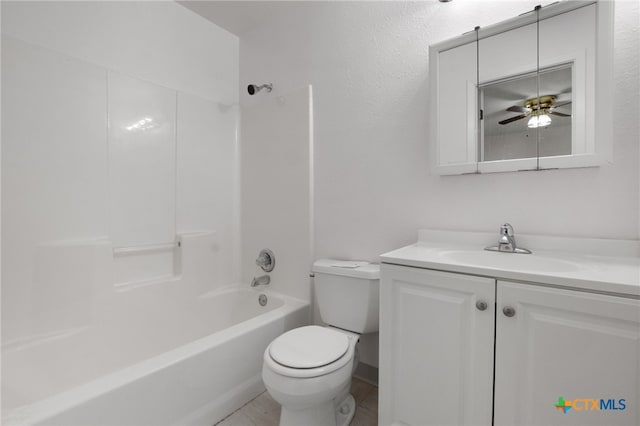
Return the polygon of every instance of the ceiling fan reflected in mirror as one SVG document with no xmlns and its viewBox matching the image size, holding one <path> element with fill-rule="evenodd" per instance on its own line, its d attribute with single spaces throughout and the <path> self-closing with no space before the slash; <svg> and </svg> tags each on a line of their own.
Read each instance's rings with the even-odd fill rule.
<svg viewBox="0 0 640 426">
<path fill-rule="evenodd" d="M 506 109 L 506 111 L 519 113 L 521 114 L 498 122 L 502 126 L 525 118 L 530 117 L 527 126 L 531 128 L 545 127 L 550 125 L 552 121 L 550 115 L 555 115 L 561 117 L 571 117 L 571 114 L 562 113 L 554 110 L 557 108 L 571 104 L 571 102 L 566 102 L 559 104 L 556 103 L 557 98 L 553 95 L 547 95 L 539 97 L 531 98 L 524 101 L 523 106 L 514 105 Z"/>
</svg>

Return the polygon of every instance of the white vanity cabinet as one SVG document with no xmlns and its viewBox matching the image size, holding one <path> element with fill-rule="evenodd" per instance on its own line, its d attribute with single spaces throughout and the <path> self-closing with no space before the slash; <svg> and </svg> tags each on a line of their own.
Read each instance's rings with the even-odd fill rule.
<svg viewBox="0 0 640 426">
<path fill-rule="evenodd" d="M 490 425 L 492 416 L 492 401 L 495 301 L 495 280 L 487 278 L 441 272 L 424 269 L 382 264 L 380 318 L 380 424 L 439 425 Z"/>
<path fill-rule="evenodd" d="M 497 305 L 496 328 L 494 425 L 640 425 L 640 300 L 630 298 L 502 281 L 497 281 Z M 581 400 L 566 413 L 554 407 L 560 397 L 567 401 Z M 508 318 L 502 310 L 513 308 L 514 315 Z M 601 409 L 600 399 L 606 400 L 607 410 Z"/>
<path fill-rule="evenodd" d="M 640 304 L 638 299 L 532 284 L 503 281 L 498 279 L 405 266 L 382 264 L 380 327 L 380 424 L 439 425 L 636 425 L 640 422 Z M 560 397 L 574 405 L 567 413 L 555 407 Z"/>
</svg>

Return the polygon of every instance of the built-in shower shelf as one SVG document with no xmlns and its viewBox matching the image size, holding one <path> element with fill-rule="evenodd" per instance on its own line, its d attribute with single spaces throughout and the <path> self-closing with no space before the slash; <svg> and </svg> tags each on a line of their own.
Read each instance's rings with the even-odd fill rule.
<svg viewBox="0 0 640 426">
<path fill-rule="evenodd" d="M 160 284 L 165 284 L 179 281 L 183 277 L 180 275 L 165 275 L 163 276 L 159 276 L 147 279 L 140 279 L 132 281 L 126 282 L 120 282 L 114 283 L 114 288 L 118 291 L 124 291 L 137 288 Z"/>
<path fill-rule="evenodd" d="M 182 266 L 182 241 L 178 237 L 175 241 L 150 244 L 145 244 L 125 246 L 112 247 L 114 268 L 113 285 L 120 289 L 127 288 L 134 288 L 178 280 L 181 274 Z"/>
<path fill-rule="evenodd" d="M 181 242 L 179 241 L 166 243 L 152 244 L 135 246 L 121 247 L 113 247 L 113 254 L 116 256 L 120 255 L 137 254 L 146 252 L 170 250 L 181 247 Z"/>
</svg>

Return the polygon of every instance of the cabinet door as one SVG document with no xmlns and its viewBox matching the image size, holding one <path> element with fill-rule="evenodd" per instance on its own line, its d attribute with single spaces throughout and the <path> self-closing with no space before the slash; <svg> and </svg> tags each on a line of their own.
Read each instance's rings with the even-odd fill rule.
<svg viewBox="0 0 640 426">
<path fill-rule="evenodd" d="M 560 289 L 524 285 L 498 281 L 497 294 L 495 405 L 495 425 L 640 425 L 639 405 L 640 399 L 640 300 Z M 506 306 L 514 309 L 514 316 L 506 316 L 503 311 Z"/>
<path fill-rule="evenodd" d="M 495 281 L 492 279 L 382 264 L 380 324 L 380 424 L 437 425 L 491 425 L 495 304 Z M 483 301 L 488 306 L 483 311 L 477 308 L 475 303 Z"/>
</svg>

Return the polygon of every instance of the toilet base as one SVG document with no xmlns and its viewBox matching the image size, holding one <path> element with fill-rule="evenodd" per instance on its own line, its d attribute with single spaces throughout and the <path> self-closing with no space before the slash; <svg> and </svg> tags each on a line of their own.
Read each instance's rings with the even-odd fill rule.
<svg viewBox="0 0 640 426">
<path fill-rule="evenodd" d="M 350 393 L 344 400 L 337 408 L 336 413 L 336 426 L 348 426 L 353 418 L 356 410 L 356 405 L 354 397 Z"/>
<path fill-rule="evenodd" d="M 302 425 L 311 426 L 348 426 L 354 416 L 356 407 L 355 401 L 352 395 L 348 394 L 340 404 L 337 404 L 332 400 L 316 406 L 310 407 L 306 409 L 293 411 L 282 407 L 280 422 L 280 426 L 298 426 Z"/>
</svg>

